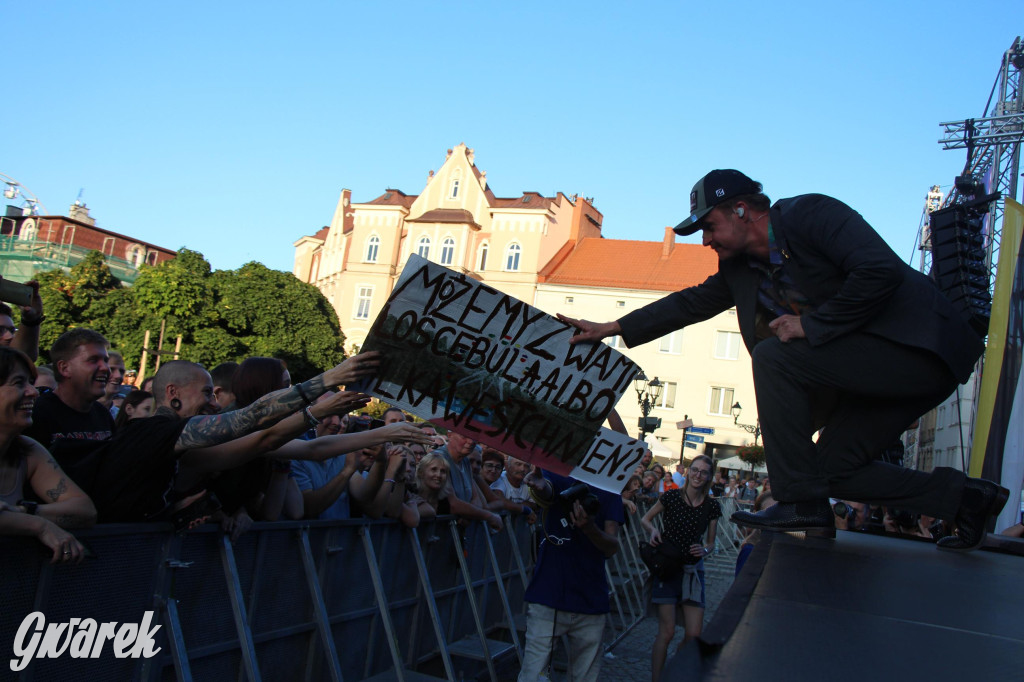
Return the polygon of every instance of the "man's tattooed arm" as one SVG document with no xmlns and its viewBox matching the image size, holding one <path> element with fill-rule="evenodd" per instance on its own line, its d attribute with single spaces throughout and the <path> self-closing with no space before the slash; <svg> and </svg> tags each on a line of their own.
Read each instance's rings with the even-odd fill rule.
<svg viewBox="0 0 1024 682">
<path fill-rule="evenodd" d="M 244 408 L 215 415 L 199 416 L 191 418 L 179 437 L 175 449 L 180 451 L 217 445 L 240 437 L 252 432 L 272 425 L 308 404 L 307 400 L 313 400 L 325 392 L 323 374 L 301 384 L 268 394 Z"/>
</svg>

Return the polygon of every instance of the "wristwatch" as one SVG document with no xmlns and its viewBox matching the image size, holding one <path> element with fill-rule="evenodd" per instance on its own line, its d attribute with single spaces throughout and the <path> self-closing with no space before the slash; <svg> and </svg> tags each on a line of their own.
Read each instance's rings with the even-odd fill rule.
<svg viewBox="0 0 1024 682">
<path fill-rule="evenodd" d="M 33 515 L 37 515 L 38 511 L 38 503 L 34 501 L 24 500 L 19 500 L 16 505 L 24 508 L 26 514 Z"/>
</svg>

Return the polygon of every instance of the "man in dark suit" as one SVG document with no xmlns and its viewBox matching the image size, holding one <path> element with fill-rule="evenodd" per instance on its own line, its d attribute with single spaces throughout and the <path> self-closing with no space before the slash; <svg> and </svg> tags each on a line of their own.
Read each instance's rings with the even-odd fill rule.
<svg viewBox="0 0 1024 682">
<path fill-rule="evenodd" d="M 958 535 L 939 542 L 941 548 L 963 551 L 976 548 L 984 541 L 987 519 L 1000 511 L 1009 492 L 993 483 L 968 478 L 960 471 L 943 467 L 927 474 L 878 461 L 876 456 L 918 417 L 948 397 L 971 373 L 984 345 L 930 279 L 906 265 L 859 214 L 838 200 L 822 195 L 804 195 L 771 203 L 759 184 L 736 170 L 714 170 L 699 181 L 691 192 L 691 215 L 674 229 L 681 235 L 703 232 L 703 244 L 719 253 L 719 271 L 700 285 L 671 294 L 613 322 L 599 323 L 561 318 L 580 329 L 572 343 L 597 341 L 618 334 L 630 348 L 735 307 L 743 340 L 751 353 L 758 409 L 776 506 L 758 513 L 742 511 L 733 514 L 733 521 L 762 530 L 804 530 L 835 534 L 829 496 L 907 508 L 955 521 Z"/>
</svg>

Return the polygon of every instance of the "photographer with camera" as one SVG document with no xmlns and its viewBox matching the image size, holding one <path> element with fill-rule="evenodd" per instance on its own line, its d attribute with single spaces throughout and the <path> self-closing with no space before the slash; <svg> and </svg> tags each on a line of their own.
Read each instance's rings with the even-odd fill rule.
<svg viewBox="0 0 1024 682">
<path fill-rule="evenodd" d="M 524 597 L 529 604 L 524 658 L 518 681 L 531 682 L 539 679 L 549 662 L 554 641 L 565 634 L 568 638 L 572 678 L 578 682 L 590 682 L 597 679 L 600 670 L 602 637 L 606 615 L 610 611 L 609 590 L 605 575 L 605 561 L 619 550 L 618 528 L 624 522 L 622 500 L 619 495 L 591 488 L 585 484 L 534 468 L 524 479 L 530 489 L 533 500 L 542 508 L 544 533 L 533 575 Z"/>
<path fill-rule="evenodd" d="M 649 534 L 650 544 L 668 554 L 679 558 L 680 570 L 672 575 L 653 576 L 652 602 L 658 605 L 659 631 L 652 650 L 652 682 L 658 682 L 665 662 L 668 646 L 675 633 L 677 608 L 682 610 L 685 633 L 681 646 L 701 633 L 705 604 L 705 583 L 703 559 L 714 549 L 717 520 L 722 514 L 719 503 L 707 494 L 710 487 L 713 463 L 709 457 L 701 455 L 692 460 L 688 473 L 685 488 L 667 491 L 644 516 L 640 522 Z M 664 510 L 664 535 L 653 525 L 652 520 Z"/>
</svg>

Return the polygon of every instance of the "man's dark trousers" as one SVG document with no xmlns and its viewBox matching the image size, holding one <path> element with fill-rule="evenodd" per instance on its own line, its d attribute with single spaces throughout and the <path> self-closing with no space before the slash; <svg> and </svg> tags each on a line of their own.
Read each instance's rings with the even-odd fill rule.
<svg viewBox="0 0 1024 682">
<path fill-rule="evenodd" d="M 932 352 L 900 344 L 872 334 L 854 332 L 813 347 L 803 338 L 785 343 L 774 337 L 758 342 L 752 353 L 754 383 L 773 493 L 778 502 L 818 500 L 830 497 L 898 507 L 953 520 L 959 507 L 965 475 L 954 469 L 942 467 L 927 473 L 875 461 L 876 456 L 915 420 L 949 396 L 959 384 L 945 363 Z M 816 443 L 810 439 L 819 426 L 822 394 L 836 396 L 834 404 L 824 420 L 824 429 Z"/>
</svg>

